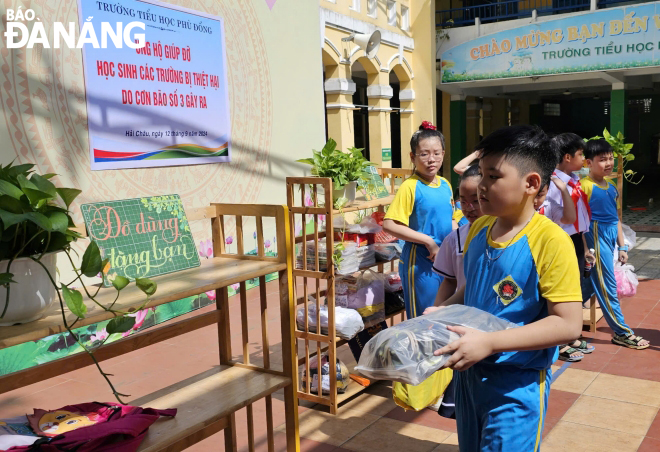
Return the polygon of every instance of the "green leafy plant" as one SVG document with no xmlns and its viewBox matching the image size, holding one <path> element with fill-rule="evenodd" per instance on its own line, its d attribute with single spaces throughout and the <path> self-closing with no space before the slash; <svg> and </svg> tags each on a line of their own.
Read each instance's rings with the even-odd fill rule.
<svg viewBox="0 0 660 452">
<path fill-rule="evenodd" d="M 0 267 L 6 271 L 0 274 L 0 285 L 6 288 L 5 306 L 0 318 L 4 317 L 10 302 L 11 285 L 16 283 L 10 269 L 13 261 L 19 258 L 29 258 L 43 268 L 57 293 L 64 326 L 84 351 L 88 353 L 96 366 L 109 385 L 118 401 L 123 404 L 121 397 L 128 396 L 118 392 L 109 379 L 110 374 L 103 372 L 93 352 L 104 344 L 111 335 L 128 332 L 135 324 L 135 318 L 128 312 L 113 309 L 122 290 L 130 283 L 124 276 L 113 276 L 112 283 L 116 292 L 115 300 L 107 307 L 97 300 L 101 285 L 92 290 L 86 286 L 81 276 L 94 277 L 109 269 L 108 259 L 103 260 L 96 242 L 90 242 L 83 254 L 80 266 L 76 266 L 73 258 L 71 244 L 82 236 L 71 228 L 75 226 L 69 210 L 72 203 L 81 192 L 77 189 L 57 187 L 50 181 L 56 174 L 39 175 L 33 172 L 33 164 L 15 165 L 11 163 L 5 166 L 0 165 Z M 82 292 L 73 285 L 78 284 L 89 299 L 103 310 L 112 313 L 114 317 L 106 326 L 108 337 L 98 346 L 91 350 L 72 330 L 78 321 L 85 318 L 87 311 Z M 54 276 L 41 260 L 46 253 L 64 251 L 72 266 L 76 277 L 70 282 L 57 284 Z M 142 310 L 156 290 L 156 283 L 148 279 L 136 279 L 135 284 L 146 296 L 146 301 L 136 311 Z M 72 323 L 67 322 L 65 307 L 77 317 Z"/>
<path fill-rule="evenodd" d="M 362 155 L 362 150 L 354 147 L 348 149 L 346 153 L 338 149 L 336 141 L 330 138 L 320 152 L 315 150 L 312 151 L 313 155 L 311 158 L 300 159 L 296 162 L 307 164 L 312 167 L 311 172 L 313 176 L 326 177 L 333 179 L 333 189 L 340 189 L 350 182 L 359 180 L 364 176 L 366 167 L 373 165 Z"/>
<path fill-rule="evenodd" d="M 633 147 L 633 143 L 625 143 L 623 134 L 619 131 L 616 136 L 612 135 L 606 127 L 603 131 L 603 136 L 595 136 L 585 140 L 585 142 L 593 140 L 605 139 L 611 147 L 613 151 L 613 155 L 616 160 L 621 155 L 623 162 L 623 168 L 617 168 L 618 172 L 622 173 L 625 180 L 633 184 L 638 184 L 642 181 L 644 176 L 635 181 L 634 178 L 637 173 L 631 169 L 625 170 L 627 163 L 635 159 L 635 155 L 631 153 Z"/>
</svg>

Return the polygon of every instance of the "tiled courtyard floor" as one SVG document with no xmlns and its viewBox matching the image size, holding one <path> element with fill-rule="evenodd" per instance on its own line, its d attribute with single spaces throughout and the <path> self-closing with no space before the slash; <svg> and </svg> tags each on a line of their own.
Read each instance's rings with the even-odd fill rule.
<svg viewBox="0 0 660 452">
<path fill-rule="evenodd" d="M 584 336 L 597 348 L 580 363 L 568 364 L 558 361 L 553 369 L 555 374 L 544 432 L 543 452 L 578 451 L 656 452 L 660 450 L 660 279 L 640 282 L 637 295 L 623 300 L 623 310 L 627 321 L 637 333 L 652 341 L 652 347 L 641 352 L 622 348 L 610 343 L 611 332 L 602 318 L 595 333 L 584 332 Z M 341 407 L 337 416 L 330 416 L 325 409 L 317 406 L 300 407 L 301 451 L 409 452 L 458 451 L 455 422 L 440 417 L 433 411 L 407 412 L 393 404 L 389 383 L 381 382 L 370 387 L 364 392 Z M 132 400 L 214 367 L 218 361 L 217 331 L 213 327 L 208 327 L 105 362 L 103 367 L 112 374 L 120 392 L 131 394 Z M 67 404 L 88 401 L 111 401 L 107 387 L 93 367 L 83 369 L 38 383 L 0 396 L 0 418 L 31 412 L 33 408 L 56 408 Z M 641 269 L 647 268 L 650 277 L 658 277 L 650 271 L 660 272 L 659 239 L 649 234 L 631 254 L 632 262 Z M 254 404 L 257 449 L 265 452 L 265 405 L 263 401 Z M 189 451 L 223 451 L 224 445 L 221 432 L 192 447 Z M 237 416 L 240 450 L 247 450 L 246 410 L 241 410 Z M 257 293 L 248 295 L 250 319 L 259 319 Z M 277 393 L 274 402 L 276 424 L 283 421 L 284 404 Z M 279 319 L 275 318 L 268 323 L 272 343 L 279 342 Z M 276 285 L 268 283 L 270 312 L 277 311 Z M 250 344 L 256 344 L 260 335 L 259 324 L 253 321 L 250 333 Z M 234 350 L 241 350 L 240 330 L 232 330 Z M 276 433 L 276 450 L 284 450 L 283 433 Z M 258 359 L 261 350 L 256 345 L 251 348 L 253 361 Z M 342 349 L 340 358 L 350 360 L 350 353 Z"/>
</svg>

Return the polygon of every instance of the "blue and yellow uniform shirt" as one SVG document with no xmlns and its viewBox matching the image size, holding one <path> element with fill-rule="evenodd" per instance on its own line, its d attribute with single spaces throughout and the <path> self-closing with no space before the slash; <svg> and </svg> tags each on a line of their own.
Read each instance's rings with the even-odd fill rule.
<svg viewBox="0 0 660 452">
<path fill-rule="evenodd" d="M 459 227 L 464 225 L 468 223 L 468 222 L 467 218 L 463 215 L 461 208 L 460 201 L 456 201 L 455 206 L 455 211 L 454 211 L 452 219 L 456 222 Z"/>
<path fill-rule="evenodd" d="M 617 223 L 619 218 L 617 208 L 620 201 L 619 194 L 615 184 L 611 181 L 606 179 L 607 184 L 607 188 L 601 186 L 588 176 L 580 180 L 581 188 L 587 196 L 591 213 L 591 220 L 606 223 Z"/>
<path fill-rule="evenodd" d="M 444 178 L 436 176 L 436 181 L 432 183 L 426 182 L 415 173 L 402 183 L 384 218 L 397 221 L 416 231 L 432 237 L 439 246 L 452 229 L 453 199 L 451 184 Z"/>
<path fill-rule="evenodd" d="M 574 302 L 582 300 L 579 270 L 575 253 L 565 251 L 573 247 L 570 237 L 557 225 L 543 215 L 535 213 L 528 225 L 523 228 L 511 244 L 494 242 L 490 237 L 490 230 L 498 217 L 484 216 L 476 220 L 471 227 L 466 241 L 464 255 L 464 272 L 467 277 L 464 304 L 475 307 L 521 326 L 532 323 L 548 316 L 547 302 Z M 543 350 L 498 353 L 485 359 L 487 363 L 512 365 L 522 368 L 540 370 L 547 369 L 557 359 L 558 347 L 553 347 Z"/>
</svg>

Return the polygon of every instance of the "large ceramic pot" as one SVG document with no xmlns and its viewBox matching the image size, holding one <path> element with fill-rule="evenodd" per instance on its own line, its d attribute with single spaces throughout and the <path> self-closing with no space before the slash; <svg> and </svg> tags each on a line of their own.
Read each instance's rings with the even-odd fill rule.
<svg viewBox="0 0 660 452">
<path fill-rule="evenodd" d="M 346 206 L 350 205 L 355 202 L 356 197 L 357 181 L 352 181 L 345 185 L 343 188 L 333 191 L 333 200 L 335 201 L 340 198 L 343 197 L 347 198 L 348 202 L 344 205 Z"/>
<path fill-rule="evenodd" d="M 51 282 L 45 270 L 37 263 L 28 258 L 20 258 L 13 261 L 9 270 L 7 268 L 9 260 L 0 261 L 0 272 L 11 272 L 15 283 L 10 283 L 10 293 L 9 304 L 4 316 L 0 320 L 0 326 L 9 326 L 33 321 L 39 319 L 52 304 L 56 296 L 56 289 Z M 57 253 L 50 253 L 43 256 L 41 261 L 55 279 L 56 277 L 56 267 Z M 7 301 L 7 290 L 3 285 L 0 289 L 0 315 L 5 308 Z"/>
</svg>

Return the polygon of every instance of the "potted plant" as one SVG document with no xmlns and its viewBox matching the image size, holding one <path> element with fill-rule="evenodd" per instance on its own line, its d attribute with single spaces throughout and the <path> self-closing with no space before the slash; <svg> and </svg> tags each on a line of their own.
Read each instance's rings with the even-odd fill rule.
<svg viewBox="0 0 660 452">
<path fill-rule="evenodd" d="M 355 200 L 358 182 L 365 174 L 365 168 L 373 164 L 362 156 L 362 150 L 354 147 L 348 149 L 348 152 L 343 152 L 337 148 L 337 144 L 331 137 L 320 152 L 313 149 L 313 157 L 304 159 L 296 160 L 300 163 L 308 164 L 312 166 L 311 173 L 315 176 L 332 178 L 333 184 L 333 199 L 336 203 L 337 199 L 346 198 L 344 205 L 348 205 Z"/>
<path fill-rule="evenodd" d="M 108 260 L 103 260 L 99 249 L 95 242 L 91 242 L 85 250 L 79 267 L 75 265 L 71 252 L 71 244 L 82 236 L 70 228 L 75 226 L 68 208 L 81 191 L 77 189 L 56 187 L 50 180 L 55 174 L 40 175 L 33 172 L 34 164 L 10 165 L 0 166 L 0 327 L 37 320 L 57 299 L 63 312 L 65 307 L 78 318 L 85 318 L 87 310 L 80 287 L 90 301 L 115 316 L 105 327 L 108 336 L 93 349 L 82 341 L 72 329 L 77 320 L 70 324 L 63 315 L 64 326 L 69 333 L 90 356 L 120 403 L 122 394 L 117 392 L 94 356 L 93 352 L 105 343 L 112 334 L 124 333 L 132 329 L 136 321 L 135 317 L 113 308 L 114 302 L 109 306 L 104 306 L 95 299 L 100 289 L 89 290 L 81 276 L 94 277 L 109 270 Z M 61 252 L 65 254 L 73 267 L 75 278 L 68 283 L 56 282 L 56 255 Z M 145 278 L 135 280 L 136 286 L 146 294 L 146 301 L 137 311 L 143 309 L 156 290 L 156 283 Z M 129 279 L 116 275 L 110 278 L 117 294 L 129 284 Z"/>
</svg>

